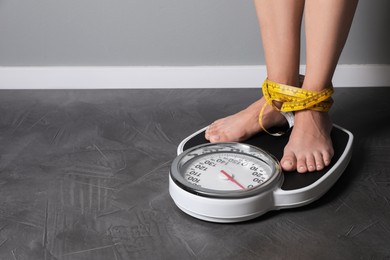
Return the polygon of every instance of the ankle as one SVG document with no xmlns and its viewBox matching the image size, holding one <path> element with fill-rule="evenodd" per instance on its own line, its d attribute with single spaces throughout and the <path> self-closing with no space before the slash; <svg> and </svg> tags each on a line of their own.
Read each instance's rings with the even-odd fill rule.
<svg viewBox="0 0 390 260">
<path fill-rule="evenodd" d="M 281 84 L 286 85 L 297 87 L 301 87 L 301 81 L 300 76 L 299 74 L 295 75 L 284 75 L 272 74 L 268 74 L 267 78 L 271 81 Z"/>
<path fill-rule="evenodd" d="M 302 110 L 300 111 L 296 111 L 295 114 L 295 122 L 294 126 L 300 128 L 304 129 L 306 131 L 310 126 L 315 127 L 321 132 L 329 133 L 331 129 L 333 124 L 328 112 L 315 111 L 311 110 Z"/>
<path fill-rule="evenodd" d="M 327 88 L 332 87 L 333 87 L 332 81 L 329 79 L 325 79 L 321 80 L 317 79 L 312 79 L 312 77 L 306 75 L 302 85 L 302 88 L 305 89 L 319 92 Z"/>
</svg>

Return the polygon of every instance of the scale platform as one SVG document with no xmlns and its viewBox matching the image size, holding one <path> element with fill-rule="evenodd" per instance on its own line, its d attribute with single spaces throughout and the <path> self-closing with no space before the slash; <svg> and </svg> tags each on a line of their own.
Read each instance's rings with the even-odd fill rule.
<svg viewBox="0 0 390 260">
<path fill-rule="evenodd" d="M 296 172 L 287 172 L 283 173 L 283 179 L 279 190 L 274 194 L 274 198 L 271 206 L 263 212 L 256 212 L 257 216 L 262 214 L 269 210 L 277 210 L 285 208 L 291 208 L 306 205 L 318 199 L 328 191 L 332 187 L 342 174 L 346 168 L 350 160 L 352 153 L 353 134 L 340 126 L 334 125 L 331 134 L 333 144 L 335 153 L 330 165 L 325 168 L 321 171 L 311 172 L 303 174 Z M 264 133 L 259 133 L 246 141 L 240 142 L 258 147 L 270 153 L 279 161 L 282 157 L 284 148 L 289 139 L 290 131 L 284 135 L 277 137 Z M 204 137 L 206 128 L 203 128 L 184 139 L 179 145 L 177 151 L 178 155 L 190 148 L 209 143 Z M 247 220 L 255 216 L 247 216 L 228 219 L 218 218 L 212 218 L 200 215 L 182 208 L 179 203 L 176 204 L 189 214 L 202 219 L 217 222 L 233 222 Z M 176 196 L 176 203 L 178 201 L 180 196 Z"/>
</svg>

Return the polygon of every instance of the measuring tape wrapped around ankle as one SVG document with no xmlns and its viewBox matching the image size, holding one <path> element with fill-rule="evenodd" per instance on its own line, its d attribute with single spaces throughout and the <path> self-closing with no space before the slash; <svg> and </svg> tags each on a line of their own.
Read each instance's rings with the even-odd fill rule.
<svg viewBox="0 0 390 260">
<path fill-rule="evenodd" d="M 292 112 L 308 109 L 323 112 L 327 112 L 331 108 L 333 101 L 332 103 L 331 97 L 334 91 L 333 87 L 329 87 L 319 92 L 309 90 L 277 83 L 266 79 L 262 86 L 263 95 L 266 101 L 260 112 L 259 119 L 259 123 L 264 131 L 272 135 L 279 136 L 284 133 L 269 133 L 264 127 L 262 121 L 264 111 L 266 106 L 269 105 L 282 114 L 286 119 L 291 129 L 294 123 L 294 116 Z M 280 108 L 273 102 L 279 102 L 281 104 Z"/>
</svg>

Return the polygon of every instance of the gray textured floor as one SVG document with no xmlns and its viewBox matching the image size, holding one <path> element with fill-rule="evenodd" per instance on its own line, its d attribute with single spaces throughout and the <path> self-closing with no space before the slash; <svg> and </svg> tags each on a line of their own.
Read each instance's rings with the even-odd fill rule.
<svg viewBox="0 0 390 260">
<path fill-rule="evenodd" d="M 256 99 L 260 94 L 258 90 L 222 90 L 68 90 L 0 91 L 0 259 L 252 259 L 390 259 L 390 143 L 390 88 L 338 88 L 334 96 L 335 102 L 332 112 L 333 121 L 355 133 L 355 143 L 352 161 L 342 177 L 330 191 L 318 201 L 306 207 L 269 213 L 255 220 L 239 224 L 215 224 L 193 219 L 176 208 L 168 193 L 168 169 L 176 151 L 176 147 L 183 138 L 218 118 L 237 111 Z"/>
</svg>

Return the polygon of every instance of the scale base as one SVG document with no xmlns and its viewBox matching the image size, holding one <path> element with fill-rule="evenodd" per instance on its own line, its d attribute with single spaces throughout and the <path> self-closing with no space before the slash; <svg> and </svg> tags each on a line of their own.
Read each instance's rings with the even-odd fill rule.
<svg viewBox="0 0 390 260">
<path fill-rule="evenodd" d="M 219 212 L 201 213 L 186 208 L 182 198 L 190 195 L 186 191 L 182 191 L 176 187 L 174 182 L 170 179 L 170 193 L 177 206 L 184 212 L 196 218 L 212 222 L 227 223 L 237 222 L 249 220 L 257 217 L 265 213 L 270 210 L 298 207 L 308 204 L 318 199 L 330 189 L 339 178 L 349 163 L 352 154 L 353 134 L 340 126 L 334 125 L 331 134 L 332 141 L 334 149 L 334 156 L 330 165 L 319 171 L 302 174 L 295 171 L 283 173 L 283 180 L 278 189 L 274 191 L 268 201 L 272 204 L 265 203 L 263 209 L 261 205 L 252 204 L 253 209 L 243 211 L 241 215 L 229 216 Z M 243 142 L 260 148 L 274 155 L 276 159 L 280 160 L 283 154 L 283 150 L 289 139 L 290 132 L 280 137 L 275 137 L 264 133 L 260 133 Z M 206 127 L 192 134 L 186 138 L 179 144 L 177 152 L 179 154 L 188 149 L 208 142 L 204 137 Z M 226 205 L 238 203 L 232 200 L 225 200 Z M 203 208 L 201 202 L 199 208 Z M 221 207 L 222 211 L 225 207 Z"/>
<path fill-rule="evenodd" d="M 197 212 L 190 211 L 185 208 L 178 205 L 177 205 L 183 212 L 189 215 L 198 219 L 210 222 L 219 223 L 231 223 L 242 222 L 250 220 L 258 217 L 264 214 L 266 212 L 258 212 L 250 215 L 233 217 L 228 218 L 214 217 L 196 213 Z"/>
</svg>

